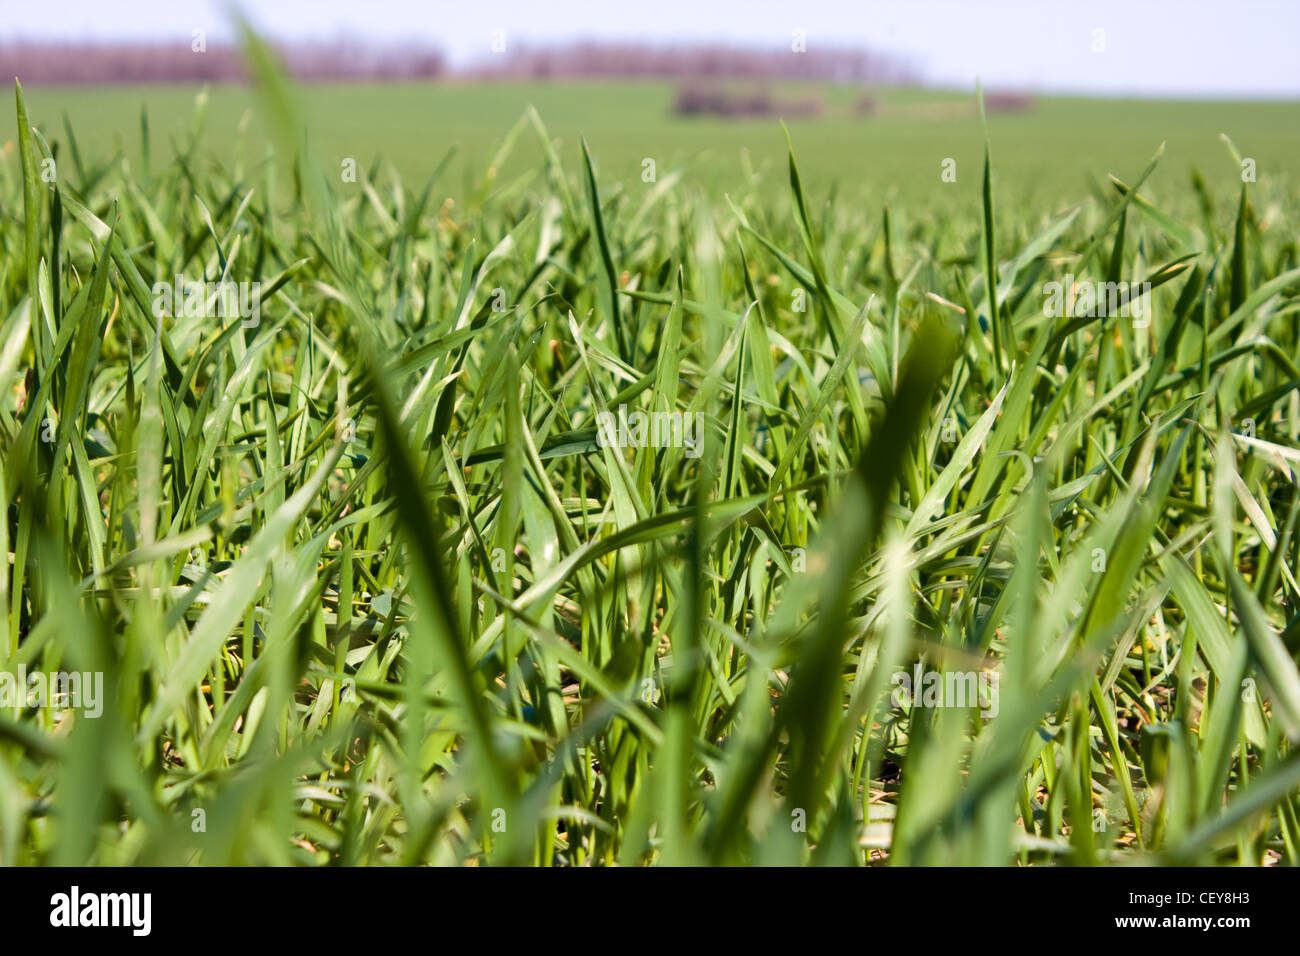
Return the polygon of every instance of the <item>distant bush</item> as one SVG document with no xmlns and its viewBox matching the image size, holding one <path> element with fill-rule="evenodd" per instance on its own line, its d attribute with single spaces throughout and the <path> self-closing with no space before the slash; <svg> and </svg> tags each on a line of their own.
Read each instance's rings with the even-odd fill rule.
<svg viewBox="0 0 1300 956">
<path fill-rule="evenodd" d="M 470 78 L 515 78 L 628 77 L 794 79 L 849 83 L 909 83 L 917 77 L 903 61 L 875 52 L 848 48 L 822 49 L 796 54 L 788 49 L 767 49 L 712 45 L 664 45 L 589 42 L 546 47 L 511 47 L 508 55 L 493 55 L 457 72 Z M 69 84 L 177 82 L 241 82 L 248 79 L 241 58 L 233 48 L 214 42 L 199 52 L 190 44 L 9 42 L 0 45 L 0 73 L 34 83 Z M 414 44 L 367 45 L 346 41 L 331 44 L 293 43 L 276 45 L 288 73 L 301 80 L 358 79 L 408 79 L 442 77 L 449 72 L 443 54 L 436 48 Z M 820 107 L 809 102 L 784 106 L 816 112 Z"/>
<path fill-rule="evenodd" d="M 492 55 L 469 72 L 474 76 L 525 77 L 543 78 L 597 76 L 698 78 L 719 77 L 804 79 L 848 83 L 908 83 L 916 80 L 916 75 L 902 60 L 872 51 L 844 48 L 821 49 L 795 54 L 787 49 L 758 49 L 705 44 L 660 46 L 637 43 L 603 43 L 586 42 L 543 48 L 521 47 L 504 56 Z"/>
<path fill-rule="evenodd" d="M 214 43 L 197 52 L 190 43 L 160 44 L 15 43 L 0 46 L 0 74 L 21 79 L 24 83 L 83 84 L 197 82 L 242 82 L 248 78 L 240 53 L 230 47 Z M 327 45 L 293 44 L 277 48 L 288 72 L 300 80 L 363 79 L 411 79 L 439 77 L 445 73 L 445 60 L 439 51 L 425 47 L 411 46 L 374 47 L 342 43 Z"/>
<path fill-rule="evenodd" d="M 1029 110 L 1033 105 L 1033 98 L 1027 94 L 1010 92 L 985 94 L 984 101 L 986 110 L 993 112 L 1008 112 Z"/>
<path fill-rule="evenodd" d="M 686 84 L 678 88 L 672 109 L 678 116 L 709 115 L 736 118 L 774 116 L 805 116 L 818 115 L 822 110 L 822 102 L 818 97 L 810 96 L 795 100 L 775 99 L 766 89 L 752 90 L 736 90 L 714 85 Z"/>
</svg>

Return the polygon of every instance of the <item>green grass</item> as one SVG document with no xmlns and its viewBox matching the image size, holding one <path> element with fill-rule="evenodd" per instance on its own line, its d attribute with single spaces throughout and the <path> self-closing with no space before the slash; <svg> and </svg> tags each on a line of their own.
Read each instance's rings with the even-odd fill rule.
<svg viewBox="0 0 1300 956">
<path fill-rule="evenodd" d="M 413 190 L 423 185 L 451 146 L 457 151 L 438 184 L 438 197 L 464 202 L 474 194 L 506 130 L 533 104 L 566 157 L 576 156 L 581 135 L 591 144 L 604 183 L 640 186 L 643 158 L 655 158 L 660 176 L 681 168 L 684 181 L 713 195 L 784 187 L 785 142 L 777 123 L 767 119 L 731 120 L 674 117 L 671 107 L 675 86 L 663 81 L 605 81 L 314 85 L 302 90 L 303 116 L 312 150 L 328 173 L 349 155 L 363 165 L 382 155 Z M 1227 133 L 1273 182 L 1289 182 L 1292 195 L 1300 182 L 1300 105 L 1293 102 L 1182 102 L 1042 97 L 1030 111 L 989 116 L 998 158 L 995 174 L 1006 201 L 1025 204 L 1042 218 L 1058 211 L 1112 171 L 1141 167 L 1160 141 L 1167 141 L 1166 160 L 1150 182 L 1150 195 L 1167 207 L 1191 196 L 1188 179 L 1193 168 L 1212 181 L 1233 173 L 1216 134 Z M 982 134 L 971 94 L 898 89 L 872 90 L 879 108 L 873 117 L 854 116 L 855 88 L 808 84 L 776 84 L 773 95 L 794 100 L 813 92 L 826 103 L 823 117 L 791 119 L 806 185 L 819 200 L 833 185 L 848 200 L 877 208 L 884 201 L 928 211 L 935 202 L 977 201 L 983 156 Z M 140 112 L 149 116 L 152 154 L 165 163 L 173 144 L 187 142 L 197 88 L 175 87 L 38 88 L 26 90 L 33 114 L 62 138 L 65 114 L 86 154 L 102 162 L 119 155 L 140 173 Z M 216 86 L 209 90 L 203 149 L 229 163 L 241 155 L 249 166 L 263 158 L 267 129 L 253 90 L 238 86 Z M 537 190 L 543 152 L 532 137 L 524 137 L 497 171 L 499 188 L 524 178 L 523 190 Z M 944 158 L 957 161 L 957 183 L 936 194 Z M 15 138 L 10 116 L 0 117 L 0 145 Z"/>
<path fill-rule="evenodd" d="M 792 123 L 790 152 L 778 125 L 674 125 L 657 149 L 750 145 L 760 176 L 724 162 L 704 178 L 641 183 L 631 108 L 592 123 L 561 87 L 537 90 L 538 112 L 523 112 L 518 88 L 392 92 L 382 116 L 363 107 L 381 88 L 354 89 L 327 107 L 358 141 L 359 182 L 339 181 L 340 127 L 303 142 L 297 98 L 254 47 L 262 129 L 230 136 L 236 93 L 162 132 L 168 93 L 154 93 L 148 145 L 124 133 L 119 150 L 56 119 L 54 92 L 18 98 L 17 135 L 0 168 L 0 429 L 2 433 L 0 670 L 103 672 L 103 716 L 36 707 L 0 712 L 0 862 L 7 864 L 922 864 L 1297 863 L 1300 859 L 1300 627 L 1295 616 L 1300 408 L 1300 266 L 1290 218 L 1298 197 L 1279 129 L 1248 187 L 1210 116 L 1164 103 L 1184 139 L 1141 125 L 1142 107 L 1073 103 L 1074 130 L 991 116 L 991 176 L 977 119 L 940 131 Z M 261 323 L 155 312 L 151 287 L 175 276 L 262 282 Z M 1119 316 L 1047 317 L 1043 283 L 1150 280 L 1150 326 Z M 600 446 L 596 415 L 620 407 L 703 415 L 703 448 Z M 928 707 L 892 700 L 897 675 L 926 671 L 997 674 L 995 706 Z M 886 181 L 933 146 L 940 150 L 886 213 L 864 178 L 845 199 L 828 181 L 869 167 Z M 500 121 L 491 170 L 477 160 L 428 183 L 456 133 Z M 450 120 L 403 97 L 463 98 Z M 939 157 L 959 155 L 959 183 L 939 183 Z M 1278 105 L 1232 112 L 1266 128 Z"/>
</svg>

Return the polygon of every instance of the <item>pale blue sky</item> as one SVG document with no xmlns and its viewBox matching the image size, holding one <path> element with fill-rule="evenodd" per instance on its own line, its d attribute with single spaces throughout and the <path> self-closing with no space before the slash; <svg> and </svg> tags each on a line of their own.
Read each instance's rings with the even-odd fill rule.
<svg viewBox="0 0 1300 956">
<path fill-rule="evenodd" d="M 1101 94 L 1300 97 L 1300 0 L 828 0 L 367 0 L 250 0 L 243 5 L 255 23 L 274 37 L 328 40 L 341 37 L 423 41 L 438 45 L 458 66 L 488 56 L 493 29 L 505 29 L 508 44 L 589 39 L 711 42 L 788 47 L 795 28 L 806 32 L 808 46 L 864 46 L 908 57 L 930 82 L 968 88 L 979 75 L 987 86 Z M 193 29 L 203 27 L 210 37 L 230 36 L 223 0 L 0 0 L 0 42 L 18 38 L 73 39 L 139 38 L 188 40 Z M 1093 52 L 1095 30 L 1104 30 L 1104 52 Z"/>
</svg>

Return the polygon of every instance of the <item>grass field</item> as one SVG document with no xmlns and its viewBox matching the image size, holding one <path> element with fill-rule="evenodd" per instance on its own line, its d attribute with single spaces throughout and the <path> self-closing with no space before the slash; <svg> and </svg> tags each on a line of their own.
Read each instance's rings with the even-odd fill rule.
<svg viewBox="0 0 1300 956">
<path fill-rule="evenodd" d="M 989 116 L 987 136 L 975 111 L 949 117 L 920 94 L 890 93 L 878 118 L 796 121 L 732 123 L 670 120 L 665 85 L 289 89 L 254 43 L 257 90 L 216 90 L 198 119 L 192 90 L 20 91 L 0 172 L 0 552 L 0 864 L 405 864 L 1295 864 L 1300 861 L 1300 618 L 1296 617 L 1300 446 L 1296 106 L 1043 101 L 1032 113 Z M 83 675 L 82 700 L 7 700 L 3 679 L 18 672 Z M 1148 282 L 1150 291 L 1061 316 L 1048 289 Z M 662 427 L 610 429 L 610 420 L 657 413 Z M 1257 161 L 1257 182 L 1243 183 L 1235 148 Z M 661 156 L 654 184 L 640 180 L 645 157 Z M 957 159 L 957 183 L 940 181 L 942 158 Z M 359 159 L 357 182 L 340 177 L 344 156 Z M 224 281 L 241 288 L 234 303 L 212 293 Z M 172 295 L 179 274 L 203 295 Z M 426 187 L 451 145 L 459 155 Z"/>
<path fill-rule="evenodd" d="M 640 185 L 644 158 L 654 158 L 660 173 L 682 168 L 684 184 L 696 184 L 714 196 L 751 190 L 751 171 L 768 190 L 785 188 L 786 144 L 777 121 L 679 118 L 671 114 L 674 86 L 668 82 L 601 81 L 545 83 L 323 85 L 305 88 L 302 103 L 309 144 L 321 162 L 337 166 L 347 156 L 366 166 L 382 156 L 413 189 L 425 184 L 449 149 L 457 149 L 437 189 L 459 201 L 475 192 L 504 135 L 530 105 L 535 106 L 560 150 L 571 158 L 585 135 L 605 183 Z M 1290 196 L 1300 181 L 1300 104 L 1089 100 L 1048 97 L 1025 112 L 992 113 L 988 122 L 996 149 L 995 181 L 1008 202 L 1031 203 L 1033 211 L 1045 217 L 1086 197 L 1110 173 L 1135 175 L 1162 141 L 1167 143 L 1165 160 L 1149 182 L 1148 194 L 1167 208 L 1189 199 L 1192 168 L 1214 183 L 1232 174 L 1231 158 L 1217 138 L 1224 132 Z M 876 90 L 877 114 L 858 118 L 851 109 L 860 92 L 849 87 L 776 83 L 774 93 L 788 99 L 814 94 L 826 104 L 822 117 L 790 119 L 809 193 L 819 202 L 833 186 L 853 202 L 895 202 L 905 209 L 978 202 L 984 142 L 973 95 L 901 89 Z M 55 87 L 28 91 L 33 113 L 58 131 L 66 114 L 87 154 L 105 160 L 118 153 L 135 169 L 140 163 L 140 113 L 147 112 L 152 150 L 162 162 L 189 133 L 197 89 L 184 87 L 73 89 Z M 204 149 L 228 163 L 241 153 L 250 164 L 263 157 L 268 134 L 251 89 L 219 85 L 209 91 Z M 537 143 L 525 137 L 498 171 L 499 187 L 523 178 L 532 187 L 544 160 Z M 956 184 L 940 181 L 943 159 L 956 159 Z M 0 122 L 0 143 L 15 139 L 11 116 Z"/>
</svg>

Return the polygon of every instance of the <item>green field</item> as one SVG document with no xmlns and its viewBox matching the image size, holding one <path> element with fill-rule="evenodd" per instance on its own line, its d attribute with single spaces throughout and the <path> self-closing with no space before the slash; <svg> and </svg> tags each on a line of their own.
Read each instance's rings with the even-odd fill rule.
<svg viewBox="0 0 1300 956">
<path fill-rule="evenodd" d="M 777 864 L 909 865 L 1300 865 L 1300 367 L 1299 157 L 1294 105 L 1043 101 L 1031 112 L 978 118 L 969 98 L 891 91 L 875 117 L 769 122 L 674 121 L 664 84 L 290 88 L 252 44 L 258 87 L 216 90 L 197 120 L 192 90 L 19 90 L 0 165 L 0 600 L 0 864 L 540 865 Z M 13 696 L 17 672 L 86 677 L 76 690 Z M 1098 287 L 1096 307 L 1059 313 L 1049 291 Z M 1234 149 L 1255 160 L 1258 181 L 1244 184 Z M 230 303 L 210 291 L 227 282 L 253 295 Z M 656 183 L 641 182 L 642 158 L 659 157 Z M 361 161 L 356 183 L 338 175 L 345 156 Z M 943 158 L 957 159 L 958 182 L 940 182 Z M 178 274 L 204 295 L 171 295 Z M 452 145 L 458 157 L 427 186 Z"/>
<path fill-rule="evenodd" d="M 640 187 L 643 158 L 655 158 L 659 175 L 683 167 L 685 180 L 715 194 L 752 189 L 751 172 L 770 188 L 785 189 L 785 143 L 777 120 L 681 118 L 672 114 L 673 85 L 665 82 L 589 82 L 311 86 L 303 92 L 303 111 L 310 147 L 335 167 L 349 155 L 365 167 L 382 156 L 407 183 L 424 184 L 452 146 L 458 151 L 436 190 L 459 200 L 475 193 L 505 134 L 531 104 L 537 109 L 567 162 L 574 160 L 580 135 L 590 143 L 604 181 Z M 1029 111 L 990 115 L 998 187 L 1009 202 L 1025 202 L 1043 217 L 1085 197 L 1112 172 L 1122 178 L 1136 175 L 1163 140 L 1167 143 L 1165 160 L 1149 184 L 1149 196 L 1167 207 L 1188 197 L 1192 168 L 1228 194 L 1239 173 L 1217 135 L 1225 132 L 1257 165 L 1259 177 L 1289 196 L 1300 179 L 1300 103 L 1168 102 L 1042 98 Z M 780 98 L 820 95 L 826 107 L 822 117 L 790 119 L 807 187 L 819 201 L 834 186 L 852 202 L 894 202 L 907 211 L 940 204 L 978 203 L 984 143 L 972 95 L 900 89 L 875 90 L 876 116 L 853 115 L 858 89 L 794 84 L 773 87 Z M 140 112 L 147 110 L 153 149 L 161 160 L 191 129 L 196 89 L 178 87 L 71 89 L 54 87 L 28 91 L 34 114 L 57 131 L 66 112 L 87 155 L 105 159 L 118 152 L 135 168 L 140 158 Z M 203 145 L 224 163 L 262 159 L 268 135 L 248 88 L 223 86 L 211 89 Z M 536 142 L 524 137 L 494 183 L 502 189 L 535 179 L 541 158 Z M 956 159 L 957 183 L 940 182 L 941 162 Z M 0 142 L 13 140 L 12 116 L 0 121 Z"/>
</svg>

